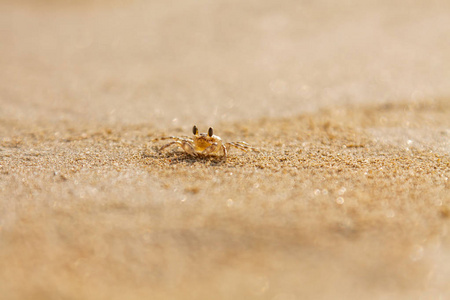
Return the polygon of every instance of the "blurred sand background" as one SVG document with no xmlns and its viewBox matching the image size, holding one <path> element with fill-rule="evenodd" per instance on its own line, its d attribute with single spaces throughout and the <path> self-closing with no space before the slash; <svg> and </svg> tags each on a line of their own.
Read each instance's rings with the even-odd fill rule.
<svg viewBox="0 0 450 300">
<path fill-rule="evenodd" d="M 450 299 L 450 67 L 450 2 L 444 1 L 201 1 L 4 1 L 0 1 L 0 293 L 3 299 Z M 232 150 L 227 160 L 194 159 L 175 148 L 160 154 L 151 139 L 164 135 L 189 135 L 195 123 L 204 132 L 210 125 L 226 141 L 246 140 L 262 152 L 245 154 Z"/>
</svg>

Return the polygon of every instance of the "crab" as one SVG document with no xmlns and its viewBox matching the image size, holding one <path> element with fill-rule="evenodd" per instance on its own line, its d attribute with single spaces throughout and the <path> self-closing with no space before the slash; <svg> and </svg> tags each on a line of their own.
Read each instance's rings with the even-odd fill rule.
<svg viewBox="0 0 450 300">
<path fill-rule="evenodd" d="M 242 151 L 246 152 L 250 150 L 252 151 L 259 152 L 257 149 L 252 147 L 243 141 L 223 143 L 222 139 L 218 136 L 213 134 L 213 128 L 209 127 L 208 133 L 199 133 L 197 126 L 194 125 L 192 130 L 194 135 L 192 138 L 186 137 L 169 136 L 154 139 L 153 142 L 161 140 L 173 140 L 173 141 L 161 147 L 159 151 L 171 146 L 176 145 L 182 148 L 187 154 L 198 157 L 215 156 L 222 156 L 223 160 L 227 158 L 228 148 L 233 147 Z"/>
</svg>

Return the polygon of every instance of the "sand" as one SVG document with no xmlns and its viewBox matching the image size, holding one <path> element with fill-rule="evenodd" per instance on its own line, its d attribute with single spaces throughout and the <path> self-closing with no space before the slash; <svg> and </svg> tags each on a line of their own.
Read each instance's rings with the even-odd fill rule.
<svg viewBox="0 0 450 300">
<path fill-rule="evenodd" d="M 338 5 L 331 3 L 263 2 L 186 2 L 175 7 L 164 3 L 84 1 L 79 3 L 48 1 L 1 2 L 0 19 L 0 136 L 0 293 L 3 299 L 431 299 L 450 298 L 450 125 L 449 46 L 441 39 L 448 30 L 449 7 L 445 1 L 419 4 L 373 2 Z M 203 133 L 210 126 L 226 141 L 245 141 L 259 149 L 258 153 L 231 150 L 226 161 L 218 157 L 194 158 L 175 147 L 159 152 L 164 142 L 153 143 L 152 139 L 166 135 L 189 136 L 195 123 Z"/>
</svg>

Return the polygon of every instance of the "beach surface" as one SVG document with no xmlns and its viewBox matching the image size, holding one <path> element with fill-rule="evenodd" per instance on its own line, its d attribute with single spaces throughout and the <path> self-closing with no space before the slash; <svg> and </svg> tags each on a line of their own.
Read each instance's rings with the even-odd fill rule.
<svg viewBox="0 0 450 300">
<path fill-rule="evenodd" d="M 184 1 L 176 5 L 165 1 L 2 1 L 0 7 L 0 292 L 2 299 L 445 299 L 450 297 L 450 46 L 450 6 L 447 1 L 348 1 L 339 3 L 332 1 Z M 191 157 L 175 146 L 159 151 L 166 141 L 152 142 L 160 136 L 190 136 L 195 123 L 203 133 L 210 127 L 226 142 L 245 141 L 258 149 L 258 153 L 230 149 L 228 157 Z"/>
</svg>

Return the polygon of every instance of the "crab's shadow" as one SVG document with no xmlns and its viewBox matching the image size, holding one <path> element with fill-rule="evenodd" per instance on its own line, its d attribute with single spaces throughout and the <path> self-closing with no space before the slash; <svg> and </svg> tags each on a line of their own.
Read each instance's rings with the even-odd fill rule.
<svg viewBox="0 0 450 300">
<path fill-rule="evenodd" d="M 211 166 L 219 166 L 223 165 L 227 161 L 223 157 L 217 156 L 207 156 L 203 155 L 193 156 L 185 152 L 176 150 L 167 152 L 160 152 L 158 148 L 154 147 L 151 152 L 149 151 L 145 151 L 141 153 L 141 157 L 145 159 L 149 158 L 154 159 L 163 160 L 170 165 L 177 165 L 182 164 L 187 165 L 191 165 L 200 163 L 205 165 L 209 164 Z"/>
</svg>

